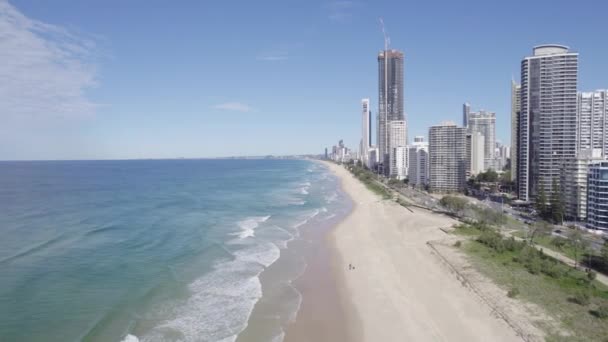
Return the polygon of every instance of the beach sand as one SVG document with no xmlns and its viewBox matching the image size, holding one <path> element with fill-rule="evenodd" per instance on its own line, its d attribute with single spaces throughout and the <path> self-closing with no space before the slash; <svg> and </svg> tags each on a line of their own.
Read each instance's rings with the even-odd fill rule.
<svg viewBox="0 0 608 342">
<path fill-rule="evenodd" d="M 503 320 L 493 313 L 491 308 L 471 291 L 464 287 L 427 245 L 427 241 L 445 238 L 445 233 L 438 228 L 451 226 L 455 221 L 447 217 L 420 210 L 409 211 L 391 201 L 382 201 L 341 166 L 327 163 L 328 167 L 341 179 L 343 189 L 354 201 L 352 213 L 339 224 L 328 236 L 331 251 L 325 261 L 333 274 L 334 284 L 329 284 L 325 281 L 315 284 L 314 272 L 308 272 L 302 281 L 306 286 L 303 292 L 303 304 L 295 323 L 288 329 L 285 342 L 319 341 L 522 341 L 515 331 Z M 335 330 L 348 330 L 331 332 L 335 320 Z M 334 299 L 334 287 L 339 298 Z M 354 270 L 349 270 L 349 264 L 354 265 Z M 335 308 L 337 302 L 342 308 Z"/>
</svg>

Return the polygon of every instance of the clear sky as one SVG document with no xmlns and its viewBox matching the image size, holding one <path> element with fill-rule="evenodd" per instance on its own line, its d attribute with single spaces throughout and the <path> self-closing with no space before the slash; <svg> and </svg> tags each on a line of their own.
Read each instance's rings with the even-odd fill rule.
<svg viewBox="0 0 608 342">
<path fill-rule="evenodd" d="M 536 45 L 550 42 L 567 45 L 579 52 L 579 91 L 608 88 L 608 46 L 605 42 L 608 1 L 529 1 L 249 1 L 65 0 L 0 0 L 0 159 L 81 159 L 202 157 L 241 155 L 320 153 L 342 137 L 348 146 L 357 147 L 360 137 L 360 99 L 370 97 L 374 116 L 377 111 L 377 54 L 384 44 L 378 18 L 383 16 L 392 46 L 405 52 L 405 103 L 410 135 L 427 135 L 429 126 L 448 119 L 460 123 L 462 102 L 469 101 L 474 109 L 485 109 L 497 112 L 497 138 L 509 143 L 510 78 L 519 79 L 520 60 Z"/>
</svg>

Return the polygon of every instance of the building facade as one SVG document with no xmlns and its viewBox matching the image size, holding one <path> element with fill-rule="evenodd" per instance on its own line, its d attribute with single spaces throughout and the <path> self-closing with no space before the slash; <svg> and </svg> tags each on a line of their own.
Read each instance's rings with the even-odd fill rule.
<svg viewBox="0 0 608 342">
<path fill-rule="evenodd" d="M 423 136 L 416 136 L 412 145 L 408 149 L 408 174 L 409 184 L 417 187 L 422 188 L 428 185 L 429 173 L 428 146 L 428 142 L 425 142 Z"/>
<path fill-rule="evenodd" d="M 390 165 L 390 152 L 392 148 L 398 146 L 391 146 L 390 141 L 389 122 L 394 121 L 405 121 L 403 89 L 403 66 L 404 56 L 402 52 L 392 49 L 381 51 L 378 55 L 378 86 L 379 100 L 377 145 L 379 150 L 381 163 L 385 165 Z M 390 167 L 384 167 L 386 176 L 390 174 Z"/>
<path fill-rule="evenodd" d="M 368 160 L 368 152 L 371 145 L 371 128 L 372 124 L 371 122 L 372 118 L 370 109 L 369 105 L 370 103 L 369 99 L 366 98 L 361 101 L 362 110 L 361 123 L 361 139 L 359 152 L 360 154 L 360 158 L 365 166 L 369 167 Z"/>
<path fill-rule="evenodd" d="M 393 121 L 389 121 L 388 125 L 389 129 L 389 144 L 390 148 L 389 161 L 389 176 L 398 179 L 403 179 L 407 177 L 407 155 L 406 140 L 407 125 L 404 120 L 395 120 Z"/>
<path fill-rule="evenodd" d="M 472 132 L 467 134 L 467 142 L 466 142 L 468 162 L 468 168 L 467 177 L 474 176 L 485 171 L 485 138 L 481 133 L 477 132 Z"/>
<path fill-rule="evenodd" d="M 543 45 L 533 48 L 533 55 L 523 59 L 521 65 L 521 109 L 519 119 L 519 138 L 517 150 L 518 155 L 517 166 L 518 195 L 521 200 L 528 201 L 534 200 L 540 186 L 542 186 L 546 194 L 551 195 L 551 185 L 554 180 L 559 181 L 561 165 L 564 160 L 575 158 L 576 152 L 576 123 L 578 64 L 578 53 L 570 51 L 568 47 L 559 45 Z"/>
<path fill-rule="evenodd" d="M 519 118 L 521 110 L 521 86 L 514 81 L 512 81 L 511 88 L 511 135 L 510 158 L 511 181 L 516 181 L 517 177 L 517 161 L 518 151 L 519 129 Z"/>
<path fill-rule="evenodd" d="M 586 150 L 578 154 L 577 157 L 564 161 L 562 165 L 560 184 L 561 196 L 563 200 L 566 218 L 572 220 L 585 220 L 587 213 L 587 180 L 589 169 L 589 165 L 594 162 L 601 160 L 601 150 L 597 149 L 595 150 Z"/>
<path fill-rule="evenodd" d="M 598 161 L 589 165 L 588 179 L 587 214 L 587 227 L 591 229 L 608 231 L 608 161 Z"/>
<path fill-rule="evenodd" d="M 608 131 L 607 127 L 608 99 L 608 90 L 599 90 L 594 92 L 579 92 L 577 99 L 577 114 L 578 118 L 577 135 L 577 144 L 579 153 L 587 150 L 601 150 L 601 155 L 606 156 L 608 145 L 608 141 L 607 137 Z"/>
<path fill-rule="evenodd" d="M 438 192 L 451 192 L 464 190 L 466 179 L 466 165 L 468 161 L 466 154 L 466 128 L 456 126 L 454 123 L 447 122 L 436 126 L 431 126 L 429 130 L 429 186 L 431 191 Z"/>
<path fill-rule="evenodd" d="M 476 132 L 481 134 L 484 138 L 484 164 L 483 171 L 491 168 L 495 168 L 495 148 L 496 140 L 495 135 L 496 117 L 495 112 L 482 111 L 476 112 L 470 112 L 468 118 L 468 130 L 472 133 Z"/>
</svg>

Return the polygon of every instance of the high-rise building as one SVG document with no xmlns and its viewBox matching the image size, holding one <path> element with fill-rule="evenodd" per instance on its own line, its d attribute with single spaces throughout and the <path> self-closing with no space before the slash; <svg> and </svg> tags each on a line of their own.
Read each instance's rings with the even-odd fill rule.
<svg viewBox="0 0 608 342">
<path fill-rule="evenodd" d="M 578 124 L 577 131 L 577 144 L 579 153 L 586 150 L 601 149 L 601 156 L 606 156 L 608 151 L 608 128 L 605 126 L 608 125 L 607 117 L 608 111 L 608 90 L 600 90 L 593 92 L 578 92 L 577 107 Z"/>
<path fill-rule="evenodd" d="M 371 128 L 372 124 L 371 122 L 372 118 L 370 109 L 369 104 L 370 100 L 366 98 L 361 100 L 362 108 L 362 133 L 360 147 L 360 152 L 361 159 L 364 164 L 369 167 L 368 162 L 368 151 L 371 145 Z"/>
<path fill-rule="evenodd" d="M 481 172 L 491 168 L 495 168 L 495 147 L 496 142 L 495 133 L 496 117 L 495 112 L 482 111 L 476 112 L 470 112 L 468 116 L 468 129 L 470 133 L 476 132 L 480 133 L 484 138 L 484 168 Z"/>
<path fill-rule="evenodd" d="M 546 193 L 550 194 L 553 181 L 559 181 L 561 165 L 564 160 L 574 158 L 576 154 L 576 123 L 578 64 L 578 53 L 570 51 L 568 47 L 559 45 L 542 45 L 534 48 L 533 55 L 523 59 L 521 65 L 521 110 L 519 120 L 518 165 L 518 197 L 526 202 L 534 199 L 541 185 Z"/>
<path fill-rule="evenodd" d="M 587 180 L 589 169 L 589 165 L 597 161 L 602 159 L 600 148 L 593 150 L 585 150 L 579 153 L 576 157 L 563 162 L 561 172 L 560 183 L 561 198 L 563 199 L 566 218 L 572 220 L 585 220 L 587 212 Z"/>
<path fill-rule="evenodd" d="M 456 126 L 456 124 L 450 122 L 446 122 L 436 126 L 431 126 L 429 130 L 429 185 L 431 191 L 440 192 L 463 191 L 466 181 L 466 166 L 468 159 L 466 155 L 466 128 Z"/>
<path fill-rule="evenodd" d="M 407 175 L 407 159 L 406 136 L 406 132 L 407 126 L 405 121 L 401 120 L 388 121 L 389 143 L 390 148 L 389 159 L 389 176 L 399 179 L 404 179 Z"/>
<path fill-rule="evenodd" d="M 483 135 L 479 132 L 471 132 L 466 135 L 466 139 L 467 161 L 467 177 L 476 175 L 484 171 L 485 155 L 485 139 Z"/>
<path fill-rule="evenodd" d="M 519 126 L 519 117 L 521 110 L 521 86 L 512 80 L 511 89 L 511 145 L 510 149 L 511 175 L 511 180 L 516 182 L 517 174 L 517 162 L 518 148 Z"/>
<path fill-rule="evenodd" d="M 606 198 L 608 198 L 608 161 L 599 161 L 592 163 L 589 167 L 588 178 L 587 217 L 587 227 L 592 229 L 608 231 L 608 206 L 606 203 Z"/>
<path fill-rule="evenodd" d="M 385 166 L 385 174 L 390 174 L 390 167 L 386 167 L 390 162 L 390 153 L 392 146 L 389 145 L 390 141 L 388 125 L 389 121 L 405 121 L 403 89 L 403 61 L 404 57 L 402 52 L 393 49 L 381 51 L 378 55 L 378 76 L 379 102 L 377 145 L 379 149 L 380 159 Z"/>
<path fill-rule="evenodd" d="M 428 142 L 425 142 L 423 136 L 416 136 L 413 143 L 408 147 L 408 174 L 409 184 L 418 187 L 423 187 L 427 185 L 429 176 L 428 149 Z"/>
<path fill-rule="evenodd" d="M 463 106 L 463 127 L 468 127 L 468 121 L 471 108 L 469 103 L 464 103 Z"/>
</svg>

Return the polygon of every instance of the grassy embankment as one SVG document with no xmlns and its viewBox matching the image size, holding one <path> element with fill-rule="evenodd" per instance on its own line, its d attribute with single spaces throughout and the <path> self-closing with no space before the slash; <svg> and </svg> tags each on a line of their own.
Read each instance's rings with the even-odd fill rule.
<svg viewBox="0 0 608 342">
<path fill-rule="evenodd" d="M 472 238 L 458 246 L 469 255 L 472 263 L 478 270 L 505 288 L 509 297 L 514 297 L 537 304 L 542 307 L 556 319 L 572 335 L 566 336 L 548 326 L 541 326 L 547 333 L 547 341 L 608 341 L 608 288 L 594 279 L 594 274 L 570 267 L 546 255 L 524 241 L 517 241 L 513 238 L 505 238 L 489 226 L 482 224 L 458 225 L 454 233 Z"/>
<path fill-rule="evenodd" d="M 371 191 L 379 195 L 384 199 L 390 199 L 391 195 L 387 189 L 381 184 L 376 180 L 376 175 L 370 171 L 364 168 L 356 166 L 349 166 L 348 168 L 351 173 L 357 178 Z"/>
</svg>

